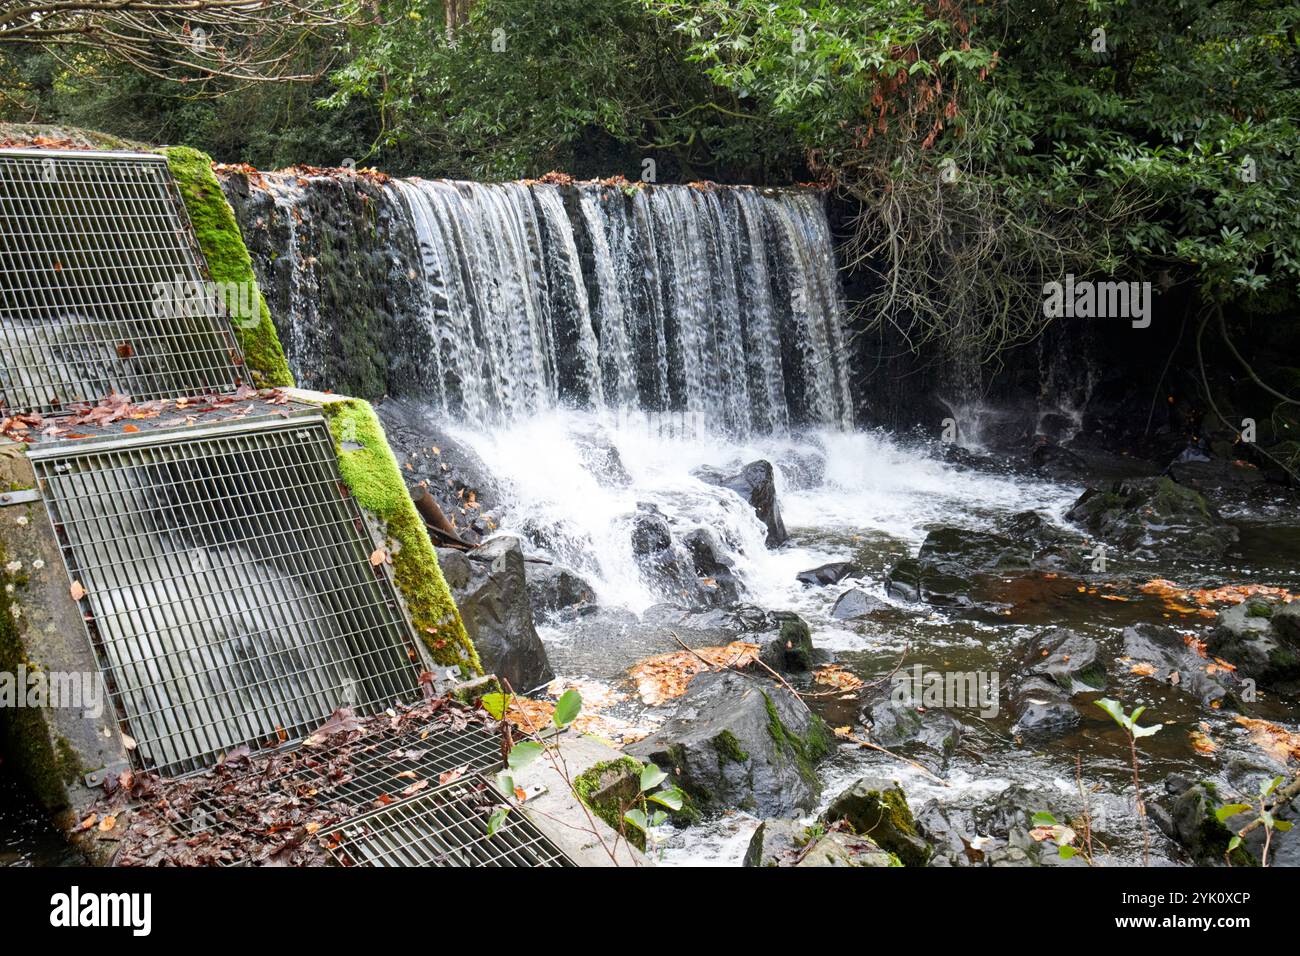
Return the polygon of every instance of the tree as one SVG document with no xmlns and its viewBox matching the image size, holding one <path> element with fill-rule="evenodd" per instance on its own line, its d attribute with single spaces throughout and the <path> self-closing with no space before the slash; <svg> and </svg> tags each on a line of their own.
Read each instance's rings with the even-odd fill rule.
<svg viewBox="0 0 1300 956">
<path fill-rule="evenodd" d="M 289 68 L 299 63 L 294 53 L 305 34 L 350 23 L 358 11 L 353 0 L 10 0 L 0 6 L 0 46 L 34 46 L 55 54 L 66 49 L 100 52 L 155 77 L 191 82 L 214 78 L 244 81 L 299 81 L 313 79 L 320 72 L 296 73 Z"/>
</svg>

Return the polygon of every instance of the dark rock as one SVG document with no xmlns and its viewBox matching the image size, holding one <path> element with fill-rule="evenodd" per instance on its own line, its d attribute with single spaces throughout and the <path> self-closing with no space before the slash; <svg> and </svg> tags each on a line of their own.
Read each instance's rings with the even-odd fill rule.
<svg viewBox="0 0 1300 956">
<path fill-rule="evenodd" d="M 1171 463 L 1168 469 L 1169 476 L 1181 485 L 1200 490 L 1252 486 L 1266 481 L 1266 475 L 1257 467 L 1247 462 L 1231 459 L 1216 459 L 1184 460 L 1180 458 Z"/>
<path fill-rule="evenodd" d="M 551 616 L 566 612 L 572 613 L 591 607 L 594 603 L 594 592 L 590 584 L 578 574 L 563 566 L 526 563 L 528 591 L 535 616 Z"/>
<path fill-rule="evenodd" d="M 856 572 L 856 565 L 850 561 L 828 563 L 815 568 L 800 572 L 796 575 L 796 579 L 806 586 L 823 586 L 835 584 L 852 575 Z"/>
<path fill-rule="evenodd" d="M 740 585 L 735 573 L 734 562 L 725 555 L 716 538 L 710 530 L 699 527 L 684 536 L 683 542 L 690 556 L 696 574 L 700 579 L 705 594 L 714 598 L 710 603 L 725 606 L 735 604 L 739 599 Z"/>
<path fill-rule="evenodd" d="M 1048 678 L 1055 683 L 1067 694 L 1105 689 L 1107 674 L 1100 647 L 1096 641 L 1063 628 L 1050 628 L 1034 635 L 1025 647 L 1023 674 Z"/>
<path fill-rule="evenodd" d="M 895 867 L 900 865 L 898 858 L 882 848 L 869 838 L 837 829 L 822 836 L 802 855 L 796 866 L 801 868 L 822 867 Z"/>
<path fill-rule="evenodd" d="M 919 747 L 945 760 L 953 754 L 964 732 L 964 725 L 945 709 L 921 707 L 919 701 L 908 702 L 888 688 L 883 688 L 876 691 L 860 711 L 860 721 L 868 731 L 871 741 L 892 750 Z"/>
<path fill-rule="evenodd" d="M 1013 733 L 1021 739 L 1036 742 L 1068 734 L 1082 724 L 1082 718 L 1067 693 L 1063 692 L 1055 681 L 1042 677 L 1031 677 L 1020 682 L 1017 686 L 1012 702 L 1016 717 Z"/>
<path fill-rule="evenodd" d="M 1207 639 L 1207 651 L 1236 665 L 1238 677 L 1255 679 L 1260 683 L 1290 692 L 1300 679 L 1300 602 L 1285 603 L 1259 598 L 1252 598 L 1219 612 L 1217 624 Z"/>
<path fill-rule="evenodd" d="M 1167 800 L 1152 808 L 1152 818 L 1162 831 L 1180 845 L 1194 863 L 1201 865 L 1223 865 L 1232 833 L 1226 824 L 1218 820 L 1215 811 L 1227 801 L 1220 798 L 1216 785 L 1207 781 L 1191 783 L 1182 775 L 1171 775 L 1166 781 Z M 1233 865 L 1249 865 L 1252 861 L 1241 847 L 1233 851 Z M 1242 826 L 1248 821 L 1249 817 L 1240 817 Z"/>
<path fill-rule="evenodd" d="M 696 572 L 693 559 L 684 546 L 675 541 L 667 519 L 656 507 L 642 504 L 632 518 L 631 545 L 639 567 L 650 585 L 663 596 L 675 601 L 693 605 L 707 606 L 721 603 L 720 588 L 705 586 Z"/>
<path fill-rule="evenodd" d="M 1139 557 L 1154 559 L 1159 556 L 1168 557 L 1171 553 L 1199 557 L 1209 554 L 1221 554 L 1238 539 L 1238 530 L 1225 522 L 1200 494 L 1165 477 L 1152 478 L 1132 478 L 1114 482 L 1105 490 L 1088 488 L 1065 516 L 1099 538 L 1114 544 Z"/>
<path fill-rule="evenodd" d="M 543 645 L 534 626 L 522 550 L 518 538 L 502 536 L 490 540 L 469 554 L 470 578 L 463 587 L 452 591 L 467 631 L 477 650 L 485 671 L 496 674 L 521 693 L 550 681 L 554 677 Z"/>
<path fill-rule="evenodd" d="M 678 786 L 691 796 L 701 810 L 741 809 L 763 816 L 785 816 L 798 810 L 809 811 L 816 803 L 822 788 L 814 766 L 830 752 L 833 738 L 825 724 L 784 688 L 730 671 L 704 673 L 692 679 L 673 716 L 650 737 L 626 748 L 630 755 L 653 762 L 671 774 Z"/>
<path fill-rule="evenodd" d="M 889 607 L 886 602 L 858 588 L 851 588 L 839 596 L 831 610 L 830 615 L 835 620 L 852 620 L 866 617 L 876 611 Z"/>
<path fill-rule="evenodd" d="M 1087 464 L 1081 456 L 1053 442 L 1046 442 L 1036 446 L 1030 454 L 1031 465 L 1038 471 L 1050 477 L 1063 480 L 1075 479 L 1087 471 Z"/>
<path fill-rule="evenodd" d="M 791 820 L 771 819 L 762 822 L 752 836 L 744 858 L 744 867 L 823 867 L 827 866 L 888 867 L 900 865 L 897 857 L 883 850 L 868 838 L 840 829 L 824 832 Z"/>
<path fill-rule="evenodd" d="M 896 782 L 882 777 L 862 777 L 835 798 L 821 816 L 821 820 L 829 825 L 842 820 L 848 823 L 856 834 L 868 837 L 882 848 L 895 854 L 905 866 L 925 866 L 930 856 L 931 848 L 917 833 L 916 824 L 903 791 Z"/>
<path fill-rule="evenodd" d="M 1155 672 L 1150 678 L 1174 685 L 1198 697 L 1204 706 L 1216 706 L 1215 702 L 1234 703 L 1232 693 L 1236 680 L 1226 669 L 1217 668 L 1214 674 L 1207 673 L 1205 660 L 1184 640 L 1182 634 L 1170 627 L 1148 623 L 1140 623 L 1123 630 L 1123 652 L 1134 661 L 1154 664 Z"/>
<path fill-rule="evenodd" d="M 698 469 L 694 472 L 695 476 L 706 482 L 730 489 L 751 505 L 759 518 L 767 529 L 766 543 L 769 548 L 781 546 L 789 537 L 782 520 L 777 500 L 774 475 L 771 463 L 764 460 L 757 460 L 746 465 L 737 473 L 728 473 L 720 469 L 708 467 Z"/>
<path fill-rule="evenodd" d="M 439 566 L 449 587 L 454 591 L 463 589 L 468 585 L 472 575 L 471 563 L 462 550 L 447 548 L 436 548 Z"/>
<path fill-rule="evenodd" d="M 762 647 L 760 656 L 764 663 L 775 670 L 790 673 L 803 673 L 813 669 L 815 653 L 808 624 L 796 614 L 789 612 L 775 612 L 773 616 L 780 626 L 778 635 Z"/>
<path fill-rule="evenodd" d="M 916 558 L 903 559 L 892 568 L 886 578 L 886 591 L 893 597 L 912 602 L 921 602 L 940 606 L 969 607 L 975 603 L 971 595 L 977 576 L 1029 569 L 1033 553 L 1011 540 L 996 534 L 946 527 L 929 533 Z"/>
</svg>

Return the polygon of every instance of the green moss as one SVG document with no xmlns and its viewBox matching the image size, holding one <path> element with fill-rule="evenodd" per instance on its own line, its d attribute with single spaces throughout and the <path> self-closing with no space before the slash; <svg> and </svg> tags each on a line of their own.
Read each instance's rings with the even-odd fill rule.
<svg viewBox="0 0 1300 956">
<path fill-rule="evenodd" d="M 1271 618 L 1273 614 L 1273 609 L 1271 605 L 1265 602 L 1259 601 L 1251 601 L 1247 608 L 1246 615 L 1249 618 Z"/>
<path fill-rule="evenodd" d="M 640 791 L 639 782 L 643 765 L 629 755 L 595 764 L 574 779 L 574 790 L 583 803 L 600 819 L 625 837 L 630 843 L 643 852 L 646 847 L 646 834 L 623 819 L 624 810 L 631 807 Z"/>
<path fill-rule="evenodd" d="M 388 539 L 395 581 L 406 602 L 412 622 L 436 662 L 442 665 L 460 665 L 466 676 L 482 674 L 482 666 L 445 581 L 427 531 L 415 507 L 377 416 L 367 402 L 359 399 L 342 399 L 322 404 L 335 442 L 341 475 L 358 504 L 383 522 Z"/>
<path fill-rule="evenodd" d="M 222 192 L 207 155 L 190 147 L 170 147 L 163 151 L 186 207 L 190 220 L 214 282 L 248 284 L 256 291 L 256 281 L 250 257 L 231 209 Z M 255 292 L 255 314 L 236 316 L 233 325 L 253 385 L 260 387 L 293 386 L 294 381 L 265 301 L 259 290 Z"/>
<path fill-rule="evenodd" d="M 79 773 L 79 764 L 67 741 L 59 737 L 57 750 L 51 739 L 51 733 L 40 708 L 15 707 L 0 715 L 0 737 L 4 738 L 1 748 L 36 799 L 48 810 L 57 810 L 69 805 L 65 785 L 74 781 Z M 27 659 L 24 645 L 20 637 L 20 626 L 13 613 L 17 605 L 9 590 L 11 584 L 17 592 L 21 580 L 2 569 L 8 561 L 4 548 L 0 543 L 0 671 L 15 674 L 22 668 L 34 669 L 35 665 Z"/>
<path fill-rule="evenodd" d="M 832 750 L 833 738 L 824 721 L 815 714 L 810 714 L 810 725 L 807 734 L 801 737 L 785 726 L 771 698 L 764 692 L 764 699 L 768 717 L 768 731 L 780 749 L 793 756 L 799 766 L 801 773 L 810 780 L 815 780 L 815 765 Z"/>
<path fill-rule="evenodd" d="M 718 755 L 719 765 L 729 762 L 742 764 L 750 759 L 750 755 L 740 747 L 739 740 L 728 730 L 724 730 L 712 738 L 711 742 Z"/>
</svg>

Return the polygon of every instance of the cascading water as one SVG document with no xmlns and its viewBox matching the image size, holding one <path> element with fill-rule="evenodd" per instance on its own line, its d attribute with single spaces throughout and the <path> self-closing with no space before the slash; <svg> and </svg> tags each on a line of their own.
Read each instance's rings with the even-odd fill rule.
<svg viewBox="0 0 1300 956">
<path fill-rule="evenodd" d="M 821 195 L 811 191 L 535 183 L 485 184 L 415 180 L 380 182 L 261 173 L 255 177 L 226 176 L 227 191 L 244 229 L 298 380 L 376 397 L 386 394 L 425 398 L 453 417 L 502 422 L 560 405 L 677 413 L 696 417 L 729 434 L 768 433 L 796 425 L 850 427 L 853 421 L 839 288 Z M 371 374 L 369 345 L 344 353 L 359 331 L 384 344 Z"/>
</svg>

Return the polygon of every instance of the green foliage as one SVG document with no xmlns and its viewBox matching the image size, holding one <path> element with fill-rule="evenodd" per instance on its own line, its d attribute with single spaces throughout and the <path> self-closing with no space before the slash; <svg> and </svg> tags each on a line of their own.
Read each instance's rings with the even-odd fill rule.
<svg viewBox="0 0 1300 956">
<path fill-rule="evenodd" d="M 1153 735 L 1163 728 L 1163 724 L 1147 726 L 1140 726 L 1136 723 L 1147 707 L 1143 706 L 1135 708 L 1131 713 L 1126 714 L 1122 704 L 1107 697 L 1093 702 L 1112 717 L 1114 721 L 1132 737 L 1139 738 Z"/>
<path fill-rule="evenodd" d="M 710 168 L 753 170 L 791 153 L 780 123 L 746 113 L 739 97 L 715 86 L 685 55 L 685 38 L 633 0 L 478 0 L 452 36 L 443 27 L 442 4 L 433 0 L 389 0 L 380 4 L 382 25 L 362 37 L 350 62 L 333 75 L 339 91 L 327 102 L 337 108 L 369 103 L 382 119 L 377 147 L 384 155 L 433 159 L 442 174 L 483 179 L 535 177 L 553 169 L 585 165 L 591 174 L 641 176 L 643 159 L 657 157 L 672 168 L 658 174 L 690 177 Z"/>
</svg>

